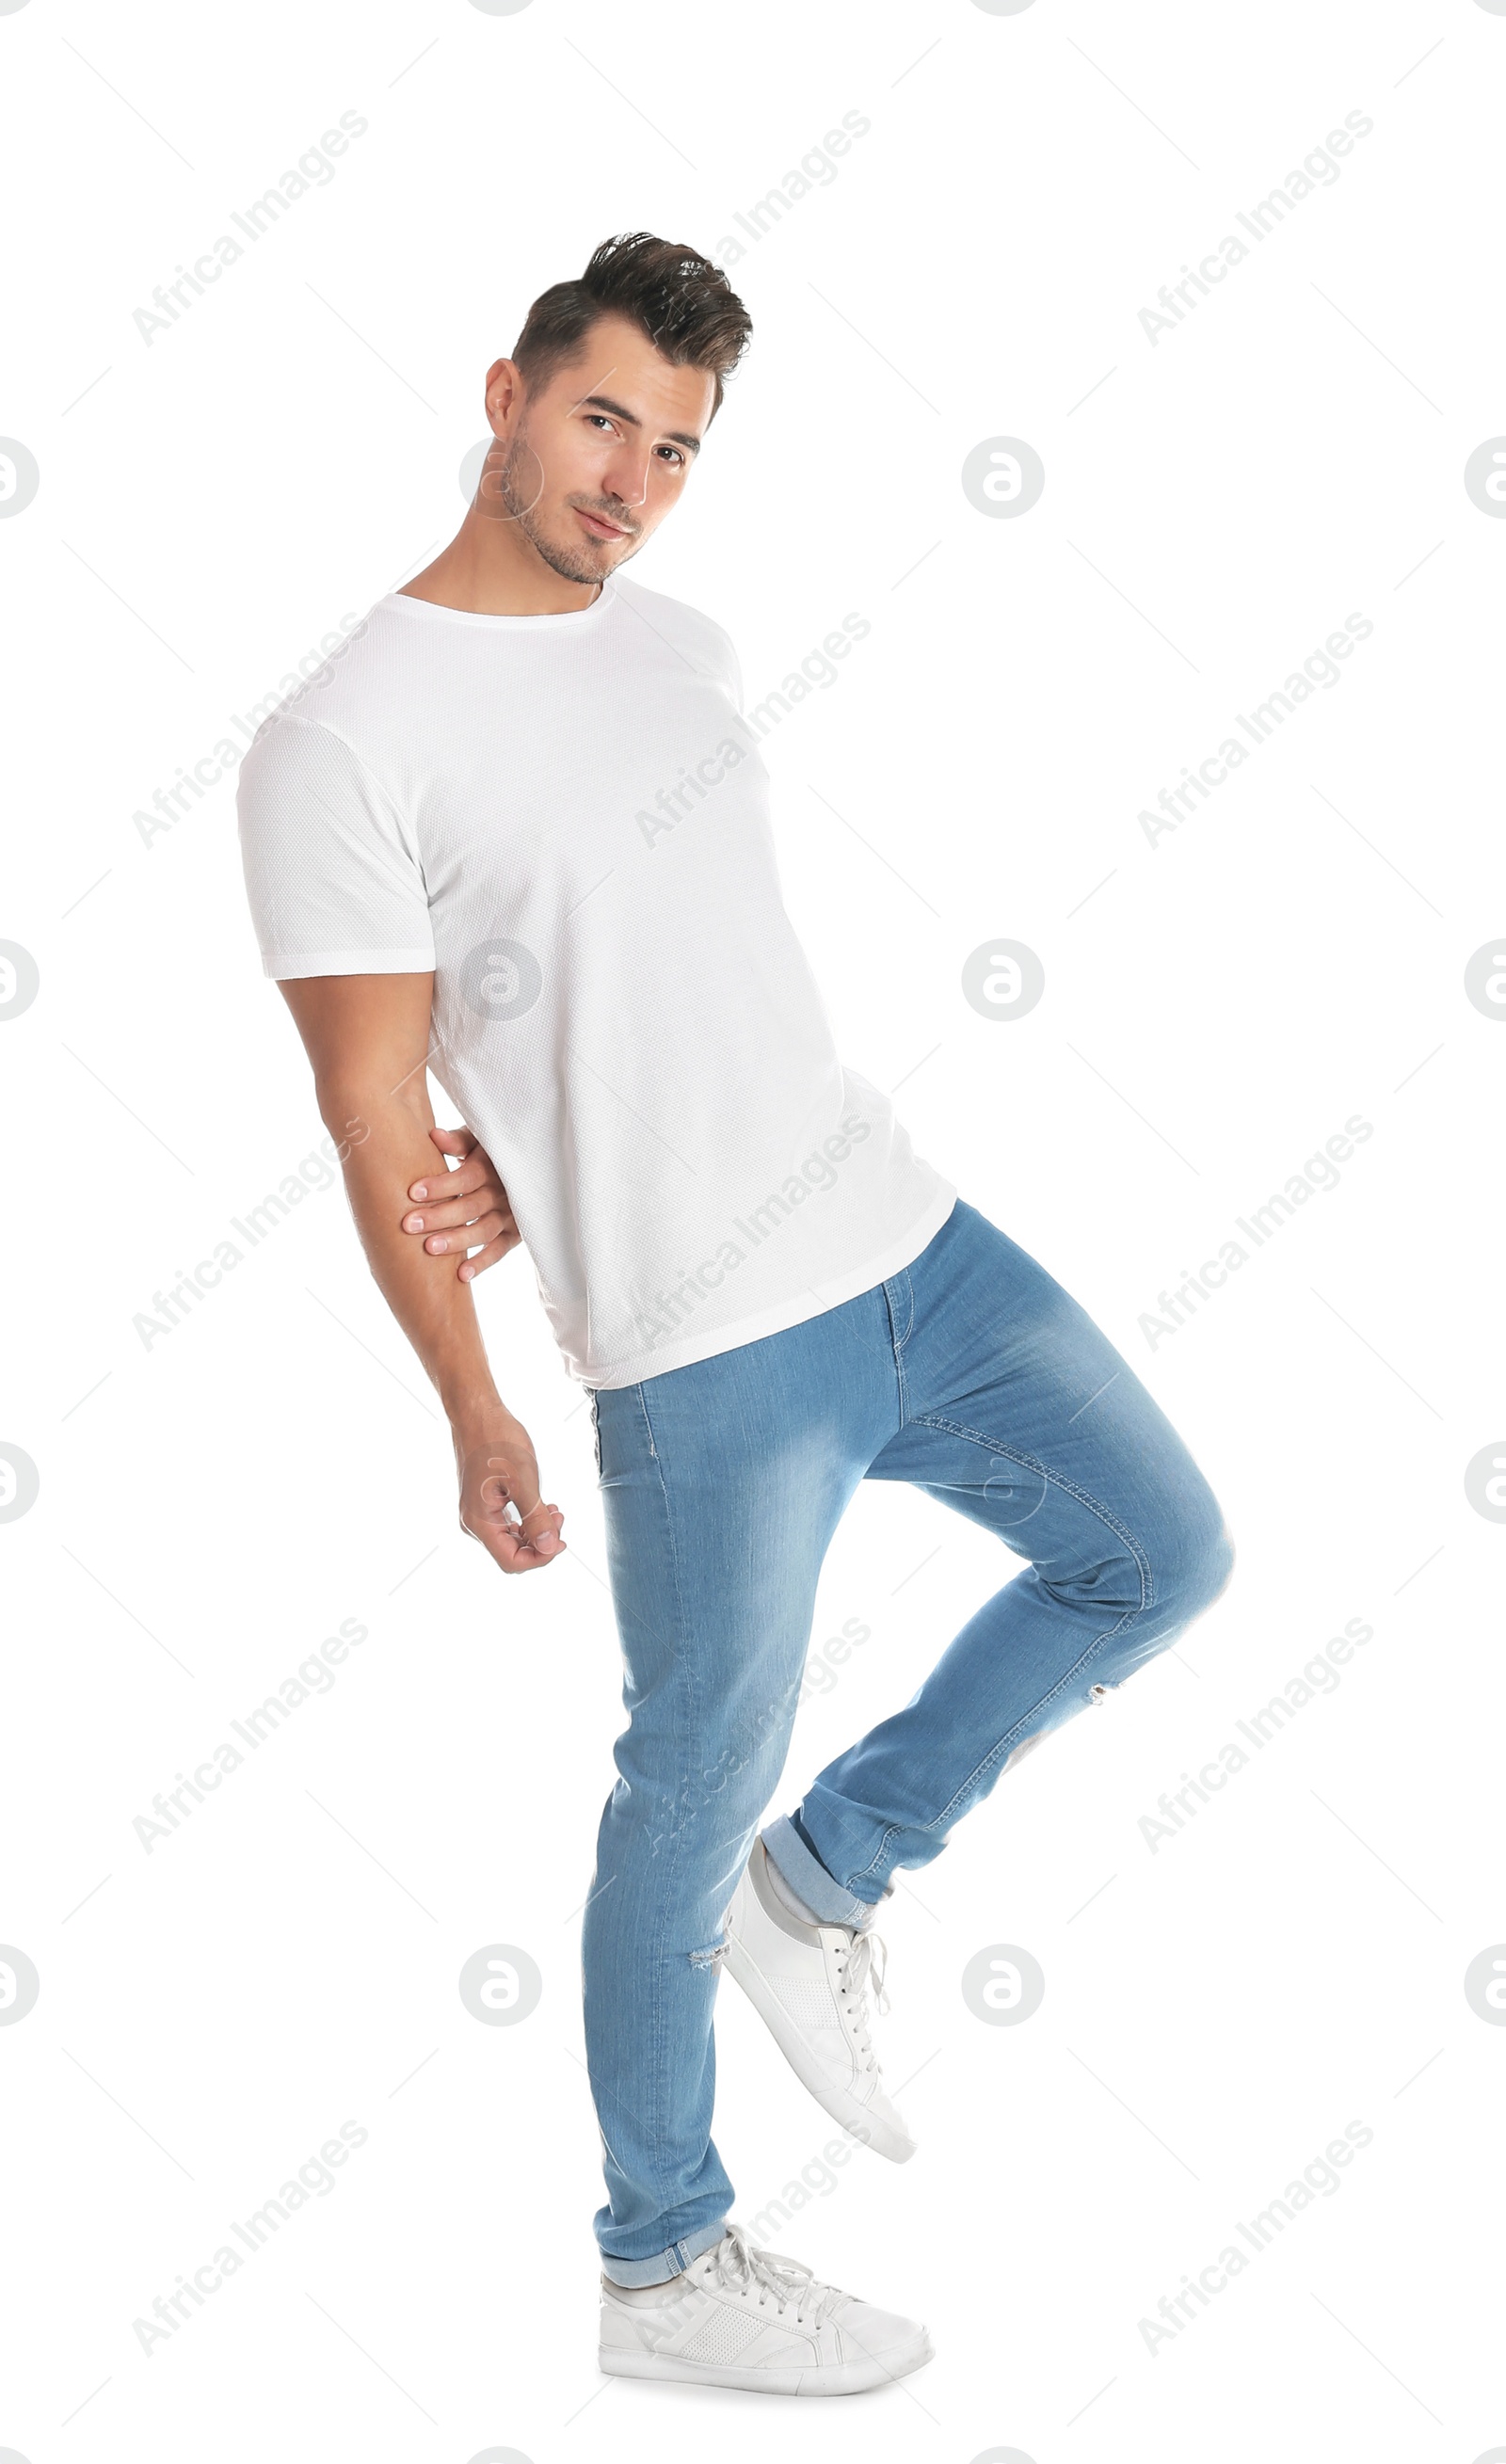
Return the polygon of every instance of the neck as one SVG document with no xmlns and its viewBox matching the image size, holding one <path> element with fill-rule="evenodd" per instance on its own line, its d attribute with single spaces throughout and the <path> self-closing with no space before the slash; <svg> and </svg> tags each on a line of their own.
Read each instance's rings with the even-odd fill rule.
<svg viewBox="0 0 1506 2464">
<path fill-rule="evenodd" d="M 402 593 L 466 612 L 503 615 L 567 614 L 587 607 L 601 594 L 602 582 L 574 582 L 553 571 L 514 522 L 480 515 L 473 505 L 454 539 L 436 560 L 402 587 Z"/>
</svg>

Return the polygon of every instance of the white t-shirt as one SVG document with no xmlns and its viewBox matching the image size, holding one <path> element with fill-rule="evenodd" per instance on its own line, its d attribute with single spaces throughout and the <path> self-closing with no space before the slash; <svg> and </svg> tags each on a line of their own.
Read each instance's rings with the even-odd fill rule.
<svg viewBox="0 0 1506 2464">
<path fill-rule="evenodd" d="M 786 1329 L 848 1300 L 913 1262 L 949 1215 L 957 1191 L 914 1154 L 885 1097 L 839 1064 L 819 993 L 781 899 L 757 728 L 742 716 L 737 657 L 723 630 L 690 607 L 617 577 L 582 611 L 530 617 L 470 613 L 390 593 L 309 684 L 264 721 L 241 767 L 238 806 L 246 882 L 267 976 L 278 979 L 434 970 L 432 1073 L 499 1169 L 567 1370 L 589 1386 L 620 1387 Z"/>
</svg>

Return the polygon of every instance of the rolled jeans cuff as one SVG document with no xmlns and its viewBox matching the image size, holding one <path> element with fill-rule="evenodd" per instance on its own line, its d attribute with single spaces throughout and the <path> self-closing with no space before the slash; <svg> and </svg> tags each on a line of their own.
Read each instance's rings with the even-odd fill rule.
<svg viewBox="0 0 1506 2464">
<path fill-rule="evenodd" d="M 727 2226 L 724 2218 L 677 2242 L 659 2255 L 640 2260 L 625 2259 L 602 2255 L 602 2273 L 610 2281 L 629 2288 L 669 2282 L 676 2276 L 686 2271 L 697 2258 L 723 2239 Z"/>
<path fill-rule="evenodd" d="M 861 1928 L 873 1920 L 875 1904 L 859 1900 L 835 1880 L 804 1842 L 788 1817 L 780 1815 L 761 1833 L 764 1848 L 786 1882 L 821 1923 Z"/>
</svg>

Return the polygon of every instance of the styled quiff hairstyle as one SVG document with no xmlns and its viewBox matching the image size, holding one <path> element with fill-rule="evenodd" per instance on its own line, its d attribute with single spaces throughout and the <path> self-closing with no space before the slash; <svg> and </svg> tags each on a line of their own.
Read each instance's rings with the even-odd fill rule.
<svg viewBox="0 0 1506 2464">
<path fill-rule="evenodd" d="M 691 248 L 643 231 L 611 236 L 595 248 L 581 277 L 553 284 L 534 300 L 512 354 L 531 391 L 541 390 L 575 355 L 592 324 L 603 315 L 615 314 L 632 320 L 671 364 L 700 368 L 715 376 L 714 417 L 723 399 L 723 379 L 736 367 L 752 335 L 751 317 L 719 267 Z"/>
</svg>

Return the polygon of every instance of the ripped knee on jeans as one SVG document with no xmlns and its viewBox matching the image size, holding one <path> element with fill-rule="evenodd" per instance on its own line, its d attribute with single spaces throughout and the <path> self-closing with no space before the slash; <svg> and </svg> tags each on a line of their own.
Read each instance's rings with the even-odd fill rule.
<svg viewBox="0 0 1506 2464">
<path fill-rule="evenodd" d="M 708 1947 L 692 1950 L 688 1955 L 690 1964 L 693 1969 L 703 1970 L 716 1970 L 726 1958 L 728 1945 L 724 1935 L 719 1942 Z"/>
</svg>

